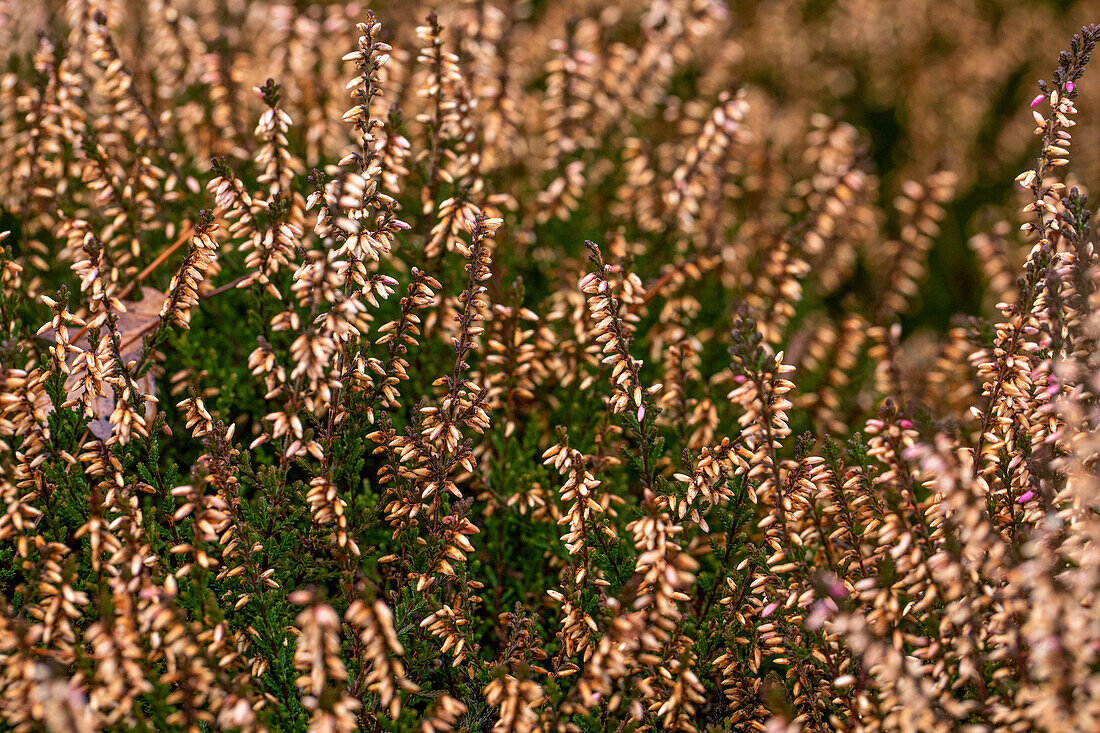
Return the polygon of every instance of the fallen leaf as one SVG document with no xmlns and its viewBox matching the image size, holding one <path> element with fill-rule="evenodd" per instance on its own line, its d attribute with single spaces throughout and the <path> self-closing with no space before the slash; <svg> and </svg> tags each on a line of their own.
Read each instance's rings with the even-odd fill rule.
<svg viewBox="0 0 1100 733">
<path fill-rule="evenodd" d="M 120 300 L 126 310 L 118 315 L 117 323 L 120 335 L 122 361 L 127 364 L 140 358 L 144 342 L 143 338 L 159 321 L 166 295 L 154 288 L 141 287 L 141 301 Z M 115 410 L 115 399 L 113 389 L 108 388 L 108 395 L 98 395 L 92 402 L 93 417 L 89 422 L 89 429 L 94 436 L 106 441 L 114 433 L 109 417 Z M 156 385 L 151 369 L 134 382 L 143 395 L 156 397 Z M 80 397 L 84 393 L 73 376 L 66 381 L 66 398 L 71 399 Z M 71 343 L 83 351 L 90 350 L 90 345 L 87 334 L 83 333 Z M 146 399 L 146 422 L 150 422 L 155 414 L 156 403 Z M 52 343 L 55 339 L 55 329 L 46 329 L 39 337 Z M 53 412 L 54 405 L 45 405 L 46 413 Z M 100 348 L 104 348 L 102 337 Z M 72 367 L 72 358 L 68 363 Z"/>
</svg>

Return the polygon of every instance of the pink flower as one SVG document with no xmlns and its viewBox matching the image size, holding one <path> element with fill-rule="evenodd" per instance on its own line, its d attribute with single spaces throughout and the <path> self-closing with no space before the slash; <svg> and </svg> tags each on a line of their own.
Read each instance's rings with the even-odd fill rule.
<svg viewBox="0 0 1100 733">
<path fill-rule="evenodd" d="M 827 591 L 832 598 L 843 598 L 848 596 L 846 585 L 834 576 L 827 582 Z"/>
<path fill-rule="evenodd" d="M 761 615 L 762 618 L 766 618 L 772 614 L 777 609 L 779 604 L 777 602 L 773 602 L 766 605 L 763 609 Z"/>
<path fill-rule="evenodd" d="M 1067 92 L 1073 92 L 1075 87 L 1074 82 L 1070 81 L 1066 83 L 1066 87 L 1065 87 Z"/>
<path fill-rule="evenodd" d="M 913 427 L 913 423 L 907 419 L 903 419 L 898 421 L 899 426 L 905 429 L 909 429 Z"/>
<path fill-rule="evenodd" d="M 1035 492 L 1029 490 L 1017 498 L 1017 503 L 1023 504 L 1031 500 L 1035 496 Z"/>
<path fill-rule="evenodd" d="M 1045 95 L 1039 94 L 1030 102 L 1030 107 L 1034 107 L 1041 103 L 1045 99 Z"/>
</svg>

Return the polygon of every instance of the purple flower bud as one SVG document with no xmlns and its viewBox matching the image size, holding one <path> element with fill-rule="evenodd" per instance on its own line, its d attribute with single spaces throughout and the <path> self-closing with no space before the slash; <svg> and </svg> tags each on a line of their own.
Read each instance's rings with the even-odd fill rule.
<svg viewBox="0 0 1100 733">
<path fill-rule="evenodd" d="M 1041 103 L 1045 99 L 1045 95 L 1041 94 L 1035 97 L 1030 103 L 1030 107 L 1034 107 Z"/>
<path fill-rule="evenodd" d="M 1073 82 L 1071 81 L 1070 81 L 1066 83 L 1066 91 L 1070 93 L 1074 91 L 1075 86 Z"/>
<path fill-rule="evenodd" d="M 1016 503 L 1023 504 L 1031 500 L 1035 496 L 1035 492 L 1030 490 L 1022 494 L 1018 498 Z"/>
</svg>

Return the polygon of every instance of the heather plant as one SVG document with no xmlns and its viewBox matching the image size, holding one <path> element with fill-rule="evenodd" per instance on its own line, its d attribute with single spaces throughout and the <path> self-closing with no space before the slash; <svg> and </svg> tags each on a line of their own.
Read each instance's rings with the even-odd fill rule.
<svg viewBox="0 0 1100 733">
<path fill-rule="evenodd" d="M 0 719 L 5 730 L 734 731 L 1100 730 L 1100 271 L 1085 182 L 1100 174 L 1094 147 L 1096 86 L 1084 72 L 1100 36 L 1094 3 L 909 2 L 723 3 L 716 0 L 376 3 L 179 0 L 0 0 L 0 349 Z M 1025 83 L 1056 57 L 1058 66 L 1028 94 Z"/>
</svg>

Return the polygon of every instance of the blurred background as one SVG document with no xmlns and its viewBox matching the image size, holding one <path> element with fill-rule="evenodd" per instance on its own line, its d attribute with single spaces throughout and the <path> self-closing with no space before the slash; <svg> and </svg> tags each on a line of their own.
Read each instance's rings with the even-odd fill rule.
<svg viewBox="0 0 1100 733">
<path fill-rule="evenodd" d="M 954 313 L 978 314 L 993 304 L 984 302 L 981 265 L 968 240 L 977 233 L 995 231 L 1009 235 L 1007 257 L 1020 262 L 1028 247 L 1014 250 L 1022 200 L 1012 181 L 1038 153 L 1028 103 L 1037 92 L 1036 79 L 1047 78 L 1072 34 L 1084 23 L 1100 21 L 1100 0 L 738 0 L 721 6 L 720 31 L 680 60 L 659 107 L 671 126 L 681 119 L 680 103 L 714 98 L 734 80 L 745 85 L 750 103 L 750 128 L 768 133 L 761 143 L 772 150 L 771 162 L 784 165 L 797 154 L 815 112 L 856 127 L 867 171 L 878 180 L 871 203 L 881 215 L 877 231 L 896 238 L 899 225 L 893 203 L 905 180 L 923 181 L 940 168 L 957 174 L 957 185 L 927 260 L 928 273 L 903 319 L 907 332 L 924 326 L 943 330 Z M 180 63 L 179 51 L 144 37 L 148 17 L 185 15 L 197 39 L 235 61 L 228 72 L 246 90 L 273 74 L 284 84 L 285 106 L 298 121 L 309 91 L 295 87 L 286 69 L 316 54 L 338 61 L 342 48 L 326 50 L 302 39 L 338 27 L 333 18 L 360 18 L 369 6 L 384 22 L 384 34 L 400 53 L 417 47 L 414 29 L 438 3 L 379 0 L 373 3 L 283 2 L 236 0 L 108 0 L 102 2 L 121 47 L 141 49 L 127 56 L 137 85 L 149 93 L 155 111 L 169 109 L 181 100 L 158 97 L 155 87 L 159 68 Z M 442 3 L 440 22 L 454 32 L 456 14 L 492 9 L 523 34 L 508 39 L 521 85 L 545 84 L 544 68 L 570 19 L 595 19 L 594 26 L 624 35 L 599 41 L 637 41 L 628 36 L 640 16 L 655 27 L 669 2 L 546 0 L 499 2 L 468 0 Z M 28 63 L 38 29 L 52 29 L 64 37 L 67 18 L 89 3 L 52 0 L 1 0 L 0 21 L 10 67 Z M 1080 86 L 1081 111 L 1069 182 L 1085 186 L 1100 174 L 1100 74 L 1089 72 Z M 252 94 L 235 101 L 242 120 L 254 119 L 261 107 Z M 255 56 L 256 37 L 266 39 L 267 55 Z"/>
</svg>

